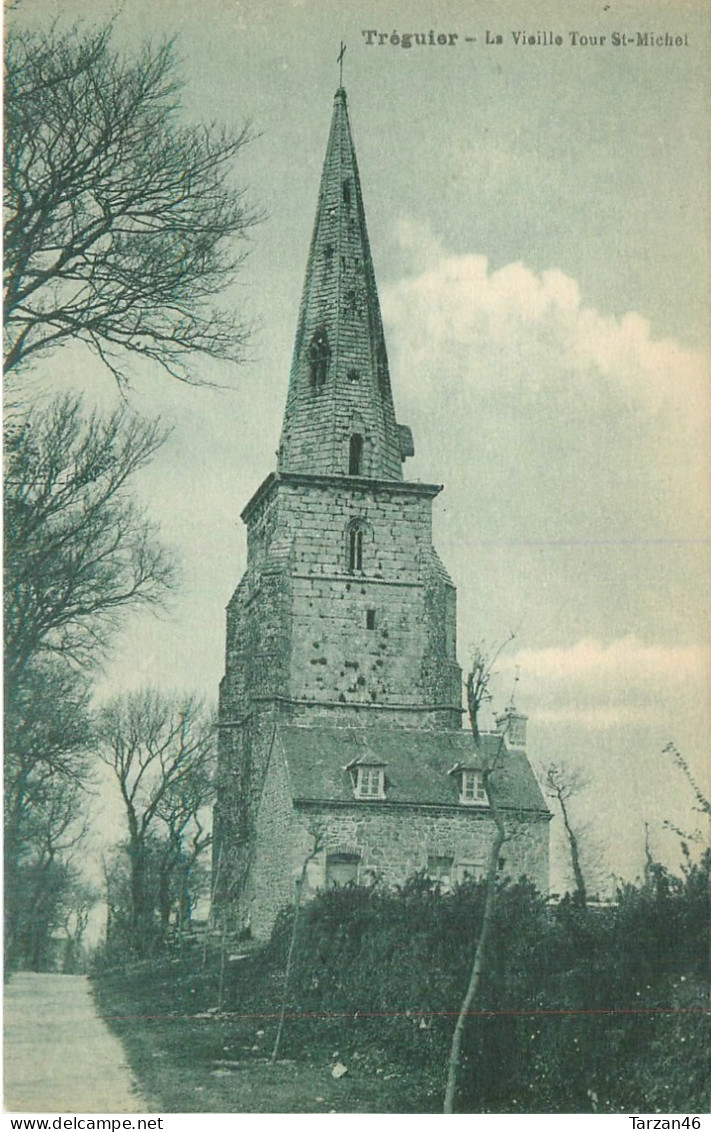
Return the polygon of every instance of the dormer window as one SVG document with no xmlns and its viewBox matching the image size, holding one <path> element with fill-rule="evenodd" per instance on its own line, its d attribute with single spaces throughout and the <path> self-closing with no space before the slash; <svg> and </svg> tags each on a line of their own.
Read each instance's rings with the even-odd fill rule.
<svg viewBox="0 0 711 1132">
<path fill-rule="evenodd" d="M 480 771 L 472 770 L 462 770 L 460 777 L 460 796 L 459 801 L 468 804 L 488 804 L 488 797 L 484 786 L 483 777 Z"/>
<path fill-rule="evenodd" d="M 489 802 L 484 783 L 482 771 L 474 766 L 456 764 L 449 773 L 457 777 L 459 788 L 459 797 L 458 801 L 462 804 L 471 805 L 488 806 Z"/>
<path fill-rule="evenodd" d="M 356 786 L 355 791 L 357 796 L 363 798 L 385 798 L 384 779 L 385 775 L 384 768 L 380 767 L 366 766 L 357 767 L 356 778 Z"/>
<path fill-rule="evenodd" d="M 354 797 L 361 799 L 385 799 L 385 764 L 376 762 L 365 763 L 355 762 L 350 764 L 346 769 L 350 772 L 353 785 Z"/>
</svg>

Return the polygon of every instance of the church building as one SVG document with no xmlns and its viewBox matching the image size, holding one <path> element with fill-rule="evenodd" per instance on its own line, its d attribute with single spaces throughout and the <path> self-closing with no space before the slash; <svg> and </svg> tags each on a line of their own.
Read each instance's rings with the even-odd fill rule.
<svg viewBox="0 0 711 1132">
<path fill-rule="evenodd" d="M 411 430 L 396 421 L 384 334 L 344 88 L 336 93 L 302 298 L 277 463 L 241 513 L 249 534 L 247 568 L 227 608 L 226 669 L 220 692 L 219 792 L 215 812 L 213 879 L 217 916 L 260 937 L 267 936 L 280 908 L 292 901 L 303 874 L 305 895 L 321 887 L 346 883 L 398 885 L 420 872 L 447 887 L 484 871 L 494 826 L 481 776 L 483 760 L 497 756 L 501 765 L 490 781 L 510 834 L 502 852 L 502 873 L 529 877 L 544 892 L 548 883 L 548 810 L 526 755 L 526 718 L 511 706 L 477 745 L 462 724 L 462 674 L 456 658 L 456 590 L 432 543 L 432 507 L 441 486 L 406 480 L 402 465 L 414 452 Z"/>
</svg>

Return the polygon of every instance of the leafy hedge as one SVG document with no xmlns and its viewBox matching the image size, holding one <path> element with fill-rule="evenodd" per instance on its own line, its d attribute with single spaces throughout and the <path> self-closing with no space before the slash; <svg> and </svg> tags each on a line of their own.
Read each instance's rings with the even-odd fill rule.
<svg viewBox="0 0 711 1132">
<path fill-rule="evenodd" d="M 698 865 L 688 862 L 680 878 L 655 867 L 644 885 L 624 887 L 609 908 L 582 908 L 569 898 L 552 907 L 525 882 L 500 887 L 478 1003 L 467 1025 L 457 1109 L 462 1112 L 706 1112 L 711 1102 L 709 1075 L 708 946 L 710 852 Z M 330 1063 L 336 1056 L 349 1067 L 350 1078 L 382 1079 L 383 1092 L 412 1081 L 411 1112 L 440 1111 L 452 1030 L 467 981 L 484 899 L 482 886 L 463 886 L 445 895 L 420 877 L 399 891 L 350 887 L 325 891 L 300 908 L 280 1055 L 304 1063 Z M 202 1033 L 203 1055 L 217 1056 L 227 1040 L 261 1058 L 272 1049 L 280 1009 L 294 914 L 291 908 L 280 915 L 269 943 L 233 963 L 218 954 L 185 953 L 162 963 L 98 971 L 99 995 L 108 1014 L 124 999 L 126 1013 L 198 1019 L 221 1005 L 219 1036 Z M 189 1028 L 180 1043 L 182 1059 L 198 1058 L 197 1038 Z"/>
<path fill-rule="evenodd" d="M 656 866 L 644 886 L 626 886 L 607 908 L 581 908 L 570 898 L 553 908 L 525 882 L 500 888 L 477 1014 L 468 1022 L 459 1106 L 461 1111 L 706 1111 L 710 1104 L 708 982 L 709 868 L 711 853 L 699 864 L 689 864 L 680 878 Z M 483 887 L 473 884 L 443 895 L 421 877 L 396 893 L 373 888 L 331 889 L 301 909 L 287 1000 L 284 1054 L 295 1057 L 305 1050 L 359 1057 L 365 1064 L 418 1066 L 433 1091 L 441 1089 L 454 1020 L 465 987 L 483 904 Z M 293 910 L 281 915 L 262 960 L 271 971 L 283 970 L 292 929 Z"/>
</svg>

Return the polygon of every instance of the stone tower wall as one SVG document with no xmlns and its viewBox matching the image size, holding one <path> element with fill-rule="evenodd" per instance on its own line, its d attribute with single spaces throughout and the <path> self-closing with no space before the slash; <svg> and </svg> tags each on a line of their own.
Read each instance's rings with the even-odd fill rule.
<svg viewBox="0 0 711 1132">
<path fill-rule="evenodd" d="M 456 598 L 454 588 L 433 549 L 431 539 L 431 502 L 435 489 L 300 477 L 277 479 L 249 516 L 249 567 L 229 608 L 226 691 L 238 714 L 258 699 L 278 697 L 291 702 L 294 713 L 307 706 L 315 723 L 320 708 L 333 723 L 347 710 L 359 705 L 361 716 L 383 725 L 460 727 L 461 721 L 461 673 L 456 661 Z M 349 530 L 354 520 L 363 527 L 362 569 L 349 570 Z"/>
</svg>

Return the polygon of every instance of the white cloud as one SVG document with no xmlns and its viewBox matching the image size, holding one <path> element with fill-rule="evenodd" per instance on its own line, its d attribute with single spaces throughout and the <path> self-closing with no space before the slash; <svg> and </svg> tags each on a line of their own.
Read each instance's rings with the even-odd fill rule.
<svg viewBox="0 0 711 1132">
<path fill-rule="evenodd" d="M 711 647 L 695 644 L 667 646 L 644 642 L 633 635 L 604 642 L 587 637 L 567 647 L 525 648 L 502 656 L 497 664 L 501 687 L 511 686 L 512 671 L 519 671 L 521 694 L 517 697 L 530 716 L 532 728 L 542 745 L 540 749 L 562 747 L 596 755 L 588 768 L 629 777 L 642 753 L 656 757 L 657 790 L 662 800 L 670 769 L 659 753 L 669 740 L 677 741 L 694 767 L 700 783 L 708 783 L 708 738 L 710 731 L 708 688 L 711 684 Z M 637 786 L 645 794 L 651 772 L 648 767 Z"/>
<path fill-rule="evenodd" d="M 383 310 L 401 356 L 423 367 L 435 366 L 437 374 L 465 360 L 469 381 L 478 388 L 491 384 L 500 389 L 502 375 L 517 383 L 524 374 L 528 382 L 557 385 L 579 374 L 609 378 L 655 411 L 670 403 L 697 432 L 708 422 L 711 405 L 708 359 L 700 352 L 672 340 L 653 338 L 649 322 L 635 311 L 616 317 L 584 306 L 577 282 L 556 268 L 537 274 L 519 261 L 492 271 L 485 255 L 447 255 L 428 229 L 419 229 L 413 221 L 402 218 L 396 233 L 404 250 L 428 264 L 417 273 L 383 289 Z M 471 351 L 466 359 L 457 355 L 457 346 Z M 475 353 L 484 350 L 485 359 Z"/>
<path fill-rule="evenodd" d="M 703 352 L 671 339 L 655 337 L 648 321 L 636 311 L 613 315 L 586 307 L 577 282 L 557 268 L 537 273 L 519 261 L 492 271 L 485 255 L 448 255 L 428 230 L 423 230 L 403 219 L 396 234 L 417 264 L 416 271 L 383 289 L 382 303 L 394 373 L 400 375 L 398 397 L 434 454 L 433 467 L 440 458 L 432 441 L 433 433 L 446 437 L 446 459 L 472 469 L 475 479 L 491 483 L 498 500 L 507 486 L 524 501 L 536 489 L 530 506 L 520 504 L 524 516 L 539 516 L 546 535 L 565 518 L 562 538 L 583 530 L 587 538 L 594 527 L 603 536 L 707 538 L 711 530 L 711 366 Z"/>
<path fill-rule="evenodd" d="M 696 644 L 668 646 L 656 644 L 646 644 L 633 635 L 606 642 L 583 638 L 571 646 L 540 649 L 523 649 L 510 657 L 502 658 L 498 667 L 505 670 L 520 666 L 537 678 L 562 681 L 595 680 L 610 686 L 627 686 L 632 677 L 636 683 L 661 684 L 665 686 L 684 684 L 691 679 L 700 678 L 711 673 L 711 648 Z"/>
</svg>

